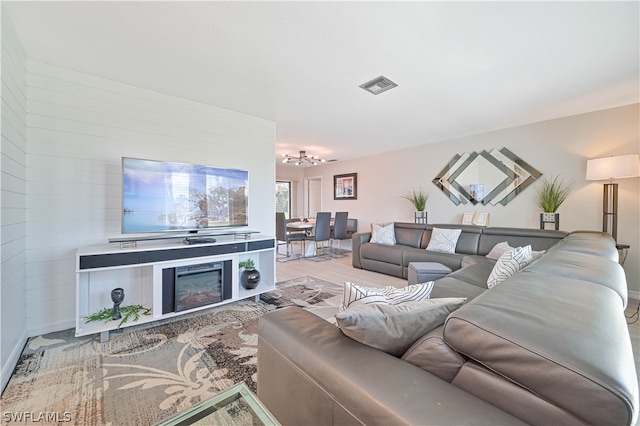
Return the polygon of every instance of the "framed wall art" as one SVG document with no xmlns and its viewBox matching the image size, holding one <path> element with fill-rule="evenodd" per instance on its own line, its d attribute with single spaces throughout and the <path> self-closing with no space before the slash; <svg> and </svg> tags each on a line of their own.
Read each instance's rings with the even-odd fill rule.
<svg viewBox="0 0 640 426">
<path fill-rule="evenodd" d="M 344 199 L 357 200 L 357 173 L 350 173 L 348 174 L 334 175 L 334 200 L 340 200 Z"/>
</svg>

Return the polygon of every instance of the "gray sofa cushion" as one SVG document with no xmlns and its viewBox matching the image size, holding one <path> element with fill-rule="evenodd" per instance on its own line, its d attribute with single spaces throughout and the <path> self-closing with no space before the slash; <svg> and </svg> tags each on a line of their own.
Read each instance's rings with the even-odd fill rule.
<svg viewBox="0 0 640 426">
<path fill-rule="evenodd" d="M 461 269 L 461 262 L 465 255 L 454 253 L 453 254 L 428 251 L 424 249 L 410 249 L 412 248 L 404 250 L 402 258 L 402 265 L 407 269 L 410 262 L 436 262 L 444 265 L 453 270 Z"/>
<path fill-rule="evenodd" d="M 610 240 L 610 236 L 607 234 L 599 232 L 580 231 L 579 233 L 571 233 L 571 238 L 567 238 L 560 241 L 557 246 L 555 246 L 550 250 L 558 249 L 564 251 L 583 253 L 590 254 L 609 259 L 617 263 L 619 259 L 619 253 L 614 245 L 602 243 L 606 240 Z"/>
<path fill-rule="evenodd" d="M 373 259 L 377 261 L 389 263 L 401 266 L 403 261 L 403 251 L 410 248 L 406 246 L 402 246 L 398 244 L 394 245 L 387 245 L 372 243 L 366 243 L 361 246 L 360 254 L 363 259 Z"/>
<path fill-rule="evenodd" d="M 447 343 L 454 349 L 514 383 L 591 424 L 630 424 L 638 403 L 638 388 L 633 357 L 624 315 L 617 292 L 600 285 L 580 280 L 522 271 L 494 288 L 484 293 L 451 314 L 445 323 L 444 336 Z M 501 409 L 516 414 L 506 402 Z"/>
<path fill-rule="evenodd" d="M 557 243 L 567 235 L 565 231 L 544 230 L 523 228 L 490 227 L 492 228 L 484 228 L 479 239 L 478 250 L 475 254 L 484 255 L 488 254 L 495 245 L 506 240 L 512 247 L 531 245 L 532 249 L 536 251 L 546 250 Z"/>
<path fill-rule="evenodd" d="M 555 277 L 565 277 L 582 280 L 598 284 L 609 288 L 615 291 L 619 296 L 622 302 L 622 306 L 626 307 L 628 300 L 626 284 L 626 277 L 623 268 L 616 262 L 605 258 L 584 253 L 568 252 L 555 250 L 552 256 L 543 256 L 535 262 L 526 267 L 523 271 L 535 272 L 554 276 Z"/>
<path fill-rule="evenodd" d="M 397 244 L 410 247 L 419 248 L 422 240 L 422 236 L 426 225 L 422 224 L 405 223 L 401 222 L 396 222 L 394 225 L 396 241 Z"/>
<path fill-rule="evenodd" d="M 464 363 L 464 359 L 447 345 L 443 338 L 443 325 L 426 334 L 412 345 L 404 354 L 402 359 L 450 383 L 451 383 L 458 373 Z"/>
<path fill-rule="evenodd" d="M 466 297 L 469 301 L 484 293 L 487 289 L 458 279 L 447 276 L 436 281 L 435 282 L 431 295 L 432 298 L 453 297 Z"/>
</svg>

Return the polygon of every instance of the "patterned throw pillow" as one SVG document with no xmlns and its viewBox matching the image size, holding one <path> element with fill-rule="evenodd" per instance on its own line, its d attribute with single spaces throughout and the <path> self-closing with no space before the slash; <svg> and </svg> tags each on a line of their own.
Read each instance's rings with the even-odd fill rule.
<svg viewBox="0 0 640 426">
<path fill-rule="evenodd" d="M 379 288 L 371 288 L 357 285 L 350 282 L 345 282 L 343 290 L 343 298 L 340 306 L 339 311 L 343 311 L 351 306 L 355 306 L 371 304 L 388 304 L 386 297 Z"/>
<path fill-rule="evenodd" d="M 516 273 L 526 266 L 532 259 L 532 254 L 531 245 L 524 247 L 519 247 L 504 253 L 497 261 L 487 281 L 488 288 L 492 288 Z"/>
<path fill-rule="evenodd" d="M 430 251 L 448 253 L 455 253 L 455 250 L 457 243 L 462 231 L 461 229 L 453 229 L 433 228 L 430 240 L 426 250 Z"/>
<path fill-rule="evenodd" d="M 376 243 L 390 245 L 394 245 L 396 242 L 395 237 L 394 222 L 386 225 L 382 224 L 371 224 L 372 232 L 372 236 L 370 240 L 371 243 Z"/>
<path fill-rule="evenodd" d="M 344 283 L 343 299 L 339 310 L 343 311 L 349 307 L 372 304 L 376 304 L 395 305 L 410 301 L 420 301 L 429 299 L 432 290 L 434 285 L 433 281 L 424 283 L 411 285 L 403 288 L 397 288 L 392 286 L 388 286 L 383 288 L 373 288 L 362 286 L 349 282 Z"/>
<path fill-rule="evenodd" d="M 514 249 L 514 247 L 512 247 L 508 244 L 509 243 L 505 241 L 495 245 L 491 250 L 486 256 L 486 257 L 490 259 L 497 260 L 506 252 Z"/>
<path fill-rule="evenodd" d="M 388 286 L 381 289 L 381 291 L 387 299 L 388 304 L 395 305 L 410 301 L 418 301 L 430 299 L 430 294 L 434 285 L 434 281 L 423 283 L 415 284 L 402 288 L 397 288 L 392 286 Z"/>
</svg>

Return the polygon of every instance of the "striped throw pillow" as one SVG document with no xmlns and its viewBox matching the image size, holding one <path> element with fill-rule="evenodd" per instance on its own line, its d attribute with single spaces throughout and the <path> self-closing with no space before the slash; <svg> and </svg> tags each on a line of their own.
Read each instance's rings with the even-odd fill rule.
<svg viewBox="0 0 640 426">
<path fill-rule="evenodd" d="M 502 255 L 500 257 L 494 266 L 487 281 L 488 288 L 492 288 L 516 273 L 526 266 L 532 259 L 532 254 L 531 245 L 524 247 L 518 247 L 512 250 L 506 252 Z"/>
<path fill-rule="evenodd" d="M 349 282 L 344 283 L 343 299 L 339 311 L 341 312 L 350 307 L 372 304 L 397 305 L 406 302 L 428 300 L 434 285 L 433 281 L 424 283 L 411 285 L 403 288 L 397 288 L 392 286 L 388 286 L 383 288 L 373 288 L 362 286 Z"/>
<path fill-rule="evenodd" d="M 420 301 L 429 299 L 434 285 L 434 281 L 423 283 L 415 284 L 402 288 L 398 288 L 390 286 L 380 289 L 387 299 L 389 305 L 395 305 L 411 301 Z"/>
<path fill-rule="evenodd" d="M 455 250 L 457 243 L 462 231 L 461 229 L 451 229 L 433 228 L 432 231 L 430 240 L 426 250 L 430 251 L 448 253 L 455 253 Z"/>
<path fill-rule="evenodd" d="M 357 306 L 371 304 L 388 304 L 386 297 L 379 288 L 371 288 L 362 286 L 349 282 L 345 282 L 343 289 L 343 298 L 340 306 L 339 311 L 343 311 L 351 306 Z"/>
</svg>

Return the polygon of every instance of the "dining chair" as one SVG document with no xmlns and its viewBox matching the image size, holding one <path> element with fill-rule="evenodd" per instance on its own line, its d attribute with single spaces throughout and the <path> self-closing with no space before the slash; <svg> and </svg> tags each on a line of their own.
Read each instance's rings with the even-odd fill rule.
<svg viewBox="0 0 640 426">
<path fill-rule="evenodd" d="M 349 234 L 347 233 L 348 217 L 348 212 L 335 212 L 334 224 L 331 233 L 331 250 L 335 253 L 337 252 L 333 248 L 333 244 L 337 239 L 338 241 L 339 254 L 342 254 L 341 245 L 341 241 L 350 238 Z"/>
<path fill-rule="evenodd" d="M 284 212 L 276 212 L 276 237 L 279 246 L 282 241 L 286 246 L 286 256 L 289 257 L 291 256 L 291 242 L 296 241 L 302 242 L 304 246 L 305 237 L 305 233 L 291 233 L 287 231 L 287 221 Z M 304 247 L 301 252 L 304 253 Z"/>
<path fill-rule="evenodd" d="M 316 216 L 315 226 L 313 235 L 307 238 L 307 240 L 315 241 L 315 256 L 318 256 L 318 247 L 319 243 L 323 243 L 326 241 L 330 241 L 331 237 L 330 224 L 331 216 L 331 212 L 318 212 Z M 322 244 L 322 248 L 324 251 L 324 244 Z"/>
</svg>

